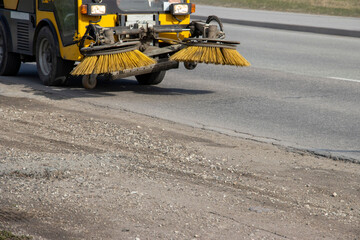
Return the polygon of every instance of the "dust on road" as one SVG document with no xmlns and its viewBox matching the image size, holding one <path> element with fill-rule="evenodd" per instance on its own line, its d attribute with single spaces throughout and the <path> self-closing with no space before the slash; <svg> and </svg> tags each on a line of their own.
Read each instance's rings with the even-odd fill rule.
<svg viewBox="0 0 360 240">
<path fill-rule="evenodd" d="M 71 99 L 48 100 L 43 98 L 11 97 L 0 95 L 0 228 L 20 234 L 27 234 L 36 239 L 296 239 L 360 239 L 360 165 L 314 156 L 304 152 L 298 152 L 272 145 L 228 136 L 124 111 L 104 108 Z"/>
</svg>

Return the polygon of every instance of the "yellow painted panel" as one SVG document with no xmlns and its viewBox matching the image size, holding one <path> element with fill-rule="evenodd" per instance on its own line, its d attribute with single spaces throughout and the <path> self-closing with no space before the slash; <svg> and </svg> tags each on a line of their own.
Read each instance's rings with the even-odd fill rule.
<svg viewBox="0 0 360 240">
<path fill-rule="evenodd" d="M 183 21 L 179 22 L 177 19 L 176 20 L 172 14 L 159 14 L 159 20 L 162 26 L 163 25 L 176 25 L 181 24 L 181 25 L 185 24 L 189 24 L 190 22 L 190 15 L 181 16 L 177 16 L 178 19 Z"/>
<path fill-rule="evenodd" d="M 159 37 L 170 39 L 179 40 L 183 40 L 185 38 L 189 38 L 190 36 L 190 32 L 183 32 L 179 34 L 179 38 L 176 33 L 161 33 L 160 32 Z"/>
<path fill-rule="evenodd" d="M 83 57 L 79 50 L 77 43 L 72 45 L 64 47 L 61 39 L 60 34 L 55 18 L 54 13 L 50 12 L 42 11 L 37 10 L 37 25 L 41 20 L 46 19 L 50 20 L 53 24 L 56 30 L 59 44 L 60 54 L 63 59 L 78 61 L 82 59 Z M 97 21 L 100 17 L 94 17 L 86 15 L 82 15 L 80 12 L 81 1 L 78 1 L 79 4 L 78 9 L 78 17 L 79 15 L 78 24 L 78 34 L 74 35 L 74 39 L 79 40 L 85 34 L 86 30 L 86 26 L 89 25 L 90 21 Z M 117 19 L 117 15 L 106 15 L 101 17 L 101 21 L 98 24 L 103 27 L 114 27 L 116 23 Z"/>
<path fill-rule="evenodd" d="M 59 44 L 60 54 L 63 59 L 69 60 L 78 61 L 82 59 L 82 55 L 81 55 L 78 47 L 77 44 L 72 45 L 64 47 L 62 42 L 61 39 L 59 31 L 55 18 L 54 13 L 50 12 L 41 11 L 37 10 L 37 25 L 41 20 L 46 19 L 47 19 L 52 22 L 54 27 L 56 31 Z"/>
<path fill-rule="evenodd" d="M 183 20 L 180 22 L 174 18 L 171 14 L 160 14 L 159 16 L 159 20 L 161 25 L 176 25 L 180 24 L 182 25 L 186 25 L 190 24 L 190 15 L 181 16 L 177 16 L 178 19 Z M 160 37 L 174 39 L 174 40 L 178 40 L 178 37 L 176 33 L 163 33 L 159 34 Z M 182 39 L 190 37 L 190 32 L 188 31 L 184 31 L 179 34 L 179 37 L 182 41 Z"/>
<path fill-rule="evenodd" d="M 86 31 L 86 26 L 89 25 L 90 21 L 95 22 L 101 20 L 97 24 L 103 27 L 112 27 L 116 26 L 118 16 L 116 14 L 101 16 L 103 17 L 95 17 L 81 14 L 81 8 L 82 1 L 78 1 L 78 33 L 74 35 L 74 40 L 80 40 Z M 82 59 L 82 56 L 76 43 L 75 44 L 65 47 L 63 45 L 55 18 L 54 13 L 50 12 L 42 11 L 37 10 L 37 25 L 42 19 L 47 19 L 52 22 L 56 30 L 57 35 L 59 44 L 60 53 L 63 59 L 78 61 Z M 180 22 L 174 18 L 171 14 L 160 14 L 159 18 L 161 25 L 186 25 L 190 23 L 190 15 L 184 16 L 179 16 L 177 18 L 183 20 Z M 177 40 L 178 38 L 176 33 L 163 33 L 159 36 L 166 38 L 175 39 Z M 186 38 L 190 36 L 190 32 L 186 31 L 179 34 L 179 38 L 182 39 Z M 4 3 L 14 3 L 15 0 L 4 0 Z M 17 0 L 16 3 L 19 1 Z M 186 1 L 189 2 L 189 0 Z"/>
<path fill-rule="evenodd" d="M 17 9 L 18 3 L 19 0 L 4 0 L 4 6 L 6 9 L 10 9 L 15 10 Z"/>
<path fill-rule="evenodd" d="M 85 33 L 86 31 L 86 26 L 89 25 L 90 21 L 96 22 L 97 21 L 101 18 L 99 17 L 97 17 L 86 15 L 81 14 L 81 9 L 82 1 L 78 1 L 78 17 L 79 15 L 78 24 L 78 31 L 80 39 Z M 117 15 L 115 14 L 111 15 L 108 15 L 102 16 L 100 22 L 96 23 L 99 25 L 103 27 L 113 27 L 116 25 L 117 19 Z"/>
</svg>

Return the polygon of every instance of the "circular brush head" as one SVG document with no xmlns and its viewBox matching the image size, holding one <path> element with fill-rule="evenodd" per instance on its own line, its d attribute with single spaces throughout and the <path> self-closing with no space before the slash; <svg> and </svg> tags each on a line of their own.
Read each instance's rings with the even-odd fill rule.
<svg viewBox="0 0 360 240">
<path fill-rule="evenodd" d="M 85 56 L 83 60 L 71 73 L 73 75 L 79 75 L 102 74 L 124 71 L 156 64 L 155 60 L 149 57 L 138 50 L 139 42 L 127 42 L 125 43 L 120 43 L 109 45 L 94 46 L 83 48 L 81 49 L 81 53 Z"/>
<path fill-rule="evenodd" d="M 237 52 L 236 47 L 241 42 L 232 41 L 228 41 L 220 39 L 193 38 L 188 38 L 183 40 L 184 44 L 186 47 L 178 52 L 171 56 L 170 59 L 181 62 L 193 62 L 211 64 L 229 65 L 238 66 L 250 66 L 250 64 L 241 54 Z"/>
</svg>

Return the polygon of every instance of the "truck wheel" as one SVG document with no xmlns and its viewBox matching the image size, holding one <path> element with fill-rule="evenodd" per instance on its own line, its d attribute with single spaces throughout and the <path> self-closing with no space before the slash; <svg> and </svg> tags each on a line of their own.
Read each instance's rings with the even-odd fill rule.
<svg viewBox="0 0 360 240">
<path fill-rule="evenodd" d="M 158 71 L 160 72 L 156 72 L 140 75 L 135 76 L 137 80 L 140 85 L 156 85 L 162 82 L 165 76 L 166 71 Z"/>
<path fill-rule="evenodd" d="M 7 41 L 6 35 L 5 28 L 2 22 L 0 22 L 0 75 L 5 76 L 13 76 L 17 74 L 20 68 L 21 64 L 20 55 L 16 53 L 10 52 L 8 50 L 9 47 Z"/>
<path fill-rule="evenodd" d="M 54 37 L 51 31 L 48 27 L 43 27 L 39 32 L 36 44 L 36 56 L 37 68 L 39 77 L 44 84 L 50 86 L 61 85 L 65 83 L 67 77 L 72 69 L 74 65 L 74 61 L 63 60 L 61 57 L 58 57 L 57 48 Z"/>
</svg>

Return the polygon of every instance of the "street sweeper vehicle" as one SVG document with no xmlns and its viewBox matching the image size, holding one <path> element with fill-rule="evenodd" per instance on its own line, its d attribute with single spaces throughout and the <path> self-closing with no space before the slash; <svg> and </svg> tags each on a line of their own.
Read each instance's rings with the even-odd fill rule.
<svg viewBox="0 0 360 240">
<path fill-rule="evenodd" d="M 207 21 L 190 21 L 190 16 L 195 10 L 195 5 L 188 0 L 0 0 L 0 75 L 16 75 L 22 62 L 36 62 L 39 77 L 45 85 L 60 85 L 65 83 L 69 76 L 80 76 L 84 87 L 90 89 L 95 87 L 98 79 L 114 79 L 135 76 L 139 84 L 148 85 L 159 84 L 163 79 L 167 70 L 179 68 L 179 62 L 183 62 L 185 67 L 191 71 L 199 63 L 245 66 L 251 65 L 237 52 L 236 47 L 240 42 L 225 40 L 225 34 L 220 20 L 215 16 L 209 16 Z"/>
</svg>

